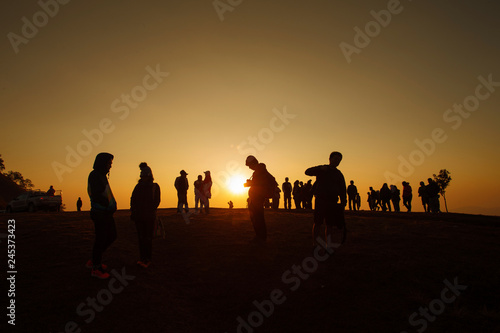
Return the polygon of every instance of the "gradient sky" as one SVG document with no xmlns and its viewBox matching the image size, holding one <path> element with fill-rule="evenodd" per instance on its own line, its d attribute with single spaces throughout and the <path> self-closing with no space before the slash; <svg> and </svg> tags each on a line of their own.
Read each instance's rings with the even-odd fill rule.
<svg viewBox="0 0 500 333">
<path fill-rule="evenodd" d="M 362 198 L 362 208 L 367 209 L 366 196 L 369 186 L 379 189 L 385 181 L 401 188 L 401 180 L 408 180 L 413 188 L 415 211 L 423 211 L 416 193 L 419 182 L 446 168 L 453 179 L 447 192 L 448 208 L 453 212 L 500 215 L 500 158 L 498 153 L 500 114 L 500 40 L 499 3 L 494 1 L 307 1 L 221 0 L 218 11 L 212 1 L 71 1 L 65 4 L 42 0 L 1 3 L 0 104 L 3 110 L 0 125 L 0 152 L 8 170 L 18 170 L 38 188 L 47 189 L 51 185 L 63 191 L 63 202 L 72 211 L 79 196 L 88 210 L 87 179 L 97 152 L 111 152 L 115 157 L 109 180 L 120 209 L 129 209 L 130 195 L 139 177 L 139 162 L 148 162 L 162 190 L 162 207 L 175 207 L 177 198 L 173 184 L 181 169 L 187 170 L 191 187 L 188 193 L 189 206 L 195 206 L 192 185 L 198 175 L 210 169 L 214 178 L 212 206 L 225 208 L 229 199 L 238 207 L 245 207 L 246 195 L 228 192 L 227 175 L 249 178 L 251 171 L 243 165 L 247 153 L 253 153 L 282 184 L 286 176 L 306 182 L 305 168 L 327 163 L 330 152 L 338 150 L 345 156 L 339 167 L 347 181 L 354 179 Z M 42 3 L 52 15 L 42 14 Z"/>
</svg>

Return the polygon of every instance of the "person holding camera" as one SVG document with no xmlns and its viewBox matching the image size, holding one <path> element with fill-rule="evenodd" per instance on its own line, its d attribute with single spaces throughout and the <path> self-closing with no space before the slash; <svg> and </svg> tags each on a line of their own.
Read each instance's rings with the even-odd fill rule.
<svg viewBox="0 0 500 333">
<path fill-rule="evenodd" d="M 251 179 L 248 179 L 244 186 L 249 187 L 248 196 L 249 194 L 248 203 L 249 215 L 256 235 L 252 242 L 258 244 L 265 243 L 267 239 L 267 231 L 264 214 L 264 202 L 268 194 L 268 175 L 270 175 L 266 168 L 266 164 L 260 163 L 254 156 L 250 155 L 246 158 L 246 164 L 253 172 Z"/>
</svg>

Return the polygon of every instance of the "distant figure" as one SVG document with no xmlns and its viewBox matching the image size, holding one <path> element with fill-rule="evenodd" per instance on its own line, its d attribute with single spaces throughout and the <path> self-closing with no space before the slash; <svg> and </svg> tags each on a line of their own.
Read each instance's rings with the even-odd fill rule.
<svg viewBox="0 0 500 333">
<path fill-rule="evenodd" d="M 424 212 L 428 212 L 429 210 L 429 199 L 425 183 L 422 180 L 420 183 L 420 186 L 418 190 L 418 196 L 421 197 L 421 201 L 424 209 Z"/>
<path fill-rule="evenodd" d="M 189 187 L 188 180 L 186 176 L 189 175 L 183 170 L 180 171 L 180 176 L 175 179 L 174 185 L 177 191 L 178 203 L 177 208 L 177 212 L 182 213 L 183 208 L 187 214 L 189 210 L 187 199 L 187 192 Z"/>
<path fill-rule="evenodd" d="M 47 196 L 54 196 L 55 194 L 55 190 L 52 185 L 51 185 L 48 191 L 46 192 Z"/>
<path fill-rule="evenodd" d="M 232 201 L 230 201 L 228 202 L 229 208 L 229 209 L 233 209 L 234 205 Z"/>
<path fill-rule="evenodd" d="M 277 185 L 276 187 L 273 198 L 272 199 L 272 207 L 275 211 L 276 210 L 279 208 L 280 195 L 281 191 L 279 187 Z"/>
<path fill-rule="evenodd" d="M 390 186 L 391 190 L 391 200 L 393 204 L 395 213 L 396 212 L 400 212 L 400 199 L 401 201 L 400 194 L 400 190 L 394 185 L 392 185 Z"/>
<path fill-rule="evenodd" d="M 296 209 L 301 209 L 301 190 L 302 192 L 300 185 L 299 180 L 297 180 L 294 182 L 292 194 Z"/>
<path fill-rule="evenodd" d="M 95 227 L 95 240 L 92 252 L 92 259 L 87 262 L 87 267 L 92 269 L 91 276 L 103 279 L 109 278 L 111 276 L 105 271 L 107 267 L 101 263 L 103 252 L 117 239 L 116 227 L 113 215 L 117 208 L 117 205 L 109 184 L 107 177 L 111 168 L 113 159 L 113 155 L 106 153 L 100 153 L 96 156 L 92 171 L 90 173 L 88 179 L 88 193 L 90 198 L 91 208 L 90 215 Z"/>
<path fill-rule="evenodd" d="M 135 222 L 138 235 L 139 245 L 139 261 L 136 263 L 144 268 L 150 267 L 152 256 L 152 240 L 153 240 L 157 208 L 160 202 L 161 198 L 160 188 L 158 184 L 153 182 L 154 180 L 151 168 L 144 162 L 139 165 L 140 171 L 140 178 L 132 193 L 130 206 L 131 216 L 131 220 Z"/>
<path fill-rule="evenodd" d="M 212 180 L 210 171 L 206 171 L 204 172 L 205 176 L 205 179 L 203 180 L 202 191 L 202 197 L 204 202 L 203 203 L 205 207 L 205 213 L 208 214 L 209 212 L 209 201 L 211 198 L 211 194 Z"/>
<path fill-rule="evenodd" d="M 381 209 L 381 205 L 380 190 L 376 190 L 378 191 L 375 191 L 375 207 L 377 211 L 380 209 Z"/>
<path fill-rule="evenodd" d="M 80 212 L 82 207 L 82 203 L 83 204 L 80 196 L 77 201 L 77 211 Z"/>
<path fill-rule="evenodd" d="M 261 163 L 253 156 L 249 155 L 246 159 L 245 165 L 254 171 L 251 178 L 246 181 L 245 186 L 250 188 L 248 192 L 249 197 L 248 200 L 248 206 L 250 218 L 256 235 L 252 242 L 255 243 L 265 243 L 267 239 L 267 229 L 264 214 L 264 200 L 271 194 L 267 193 L 272 189 L 268 180 L 271 176 L 267 170 L 265 164 Z M 274 188 L 277 184 L 274 180 Z"/>
<path fill-rule="evenodd" d="M 312 209 L 313 189 L 312 180 L 308 180 L 306 184 L 305 184 L 303 188 L 303 192 L 304 200 L 303 199 L 304 204 L 303 208 L 306 209 Z"/>
<path fill-rule="evenodd" d="M 440 193 L 439 185 L 431 178 L 428 178 L 428 185 L 426 186 L 428 198 L 429 198 L 429 205 L 428 207 L 430 212 L 435 213 L 439 213 L 440 211 L 439 193 Z"/>
<path fill-rule="evenodd" d="M 359 193 L 356 193 L 356 194 L 355 198 L 354 203 L 356 207 L 356 211 L 357 209 L 359 212 L 361 203 L 361 198 Z"/>
<path fill-rule="evenodd" d="M 302 209 L 306 209 L 306 190 L 307 190 L 303 182 L 301 181 L 299 182 L 300 188 L 300 195 L 301 205 Z"/>
<path fill-rule="evenodd" d="M 412 191 L 412 189 L 409 183 L 405 181 L 402 182 L 403 188 L 402 198 L 403 200 L 403 204 L 407 209 L 408 212 L 411 212 Z"/>
<path fill-rule="evenodd" d="M 195 204 L 195 213 L 198 213 L 198 205 L 200 205 L 200 209 L 204 209 L 203 208 L 202 191 L 203 185 L 202 175 L 198 175 L 197 179 L 194 183 Z"/>
<path fill-rule="evenodd" d="M 367 192 L 367 201 L 369 205 L 369 208 L 372 212 L 373 210 L 373 200 L 371 196 L 371 192 Z"/>
<path fill-rule="evenodd" d="M 347 188 L 348 201 L 349 205 L 349 210 L 356 210 L 356 206 L 357 206 L 355 202 L 356 198 L 356 196 L 358 193 L 357 187 L 354 185 L 354 181 L 352 180 L 351 179 L 350 184 Z"/>
<path fill-rule="evenodd" d="M 379 201 L 380 201 L 379 197 L 379 193 L 372 188 L 374 187 L 370 187 L 370 192 L 371 208 L 372 211 L 375 211 L 379 209 Z"/>
<path fill-rule="evenodd" d="M 331 152 L 329 159 L 329 165 L 321 165 L 309 168 L 304 173 L 309 176 L 316 176 L 315 189 L 315 198 L 314 223 L 312 232 L 313 246 L 319 246 L 320 235 L 320 227 L 323 222 L 326 224 L 325 233 L 325 243 L 327 248 L 331 248 L 333 239 L 334 225 L 339 229 L 345 228 L 344 210 L 347 203 L 346 188 L 345 180 L 342 172 L 336 168 L 342 160 L 342 154 L 339 152 Z M 346 240 L 344 237 L 342 243 Z"/>
<path fill-rule="evenodd" d="M 292 189 L 292 185 L 289 181 L 289 178 L 287 177 L 286 176 L 285 181 L 282 185 L 282 189 L 284 198 L 284 208 L 290 210 L 291 208 Z"/>
<path fill-rule="evenodd" d="M 389 188 L 387 183 L 384 183 L 381 189 L 380 190 L 380 198 L 383 212 L 384 211 L 388 210 L 391 211 L 391 191 Z"/>
</svg>

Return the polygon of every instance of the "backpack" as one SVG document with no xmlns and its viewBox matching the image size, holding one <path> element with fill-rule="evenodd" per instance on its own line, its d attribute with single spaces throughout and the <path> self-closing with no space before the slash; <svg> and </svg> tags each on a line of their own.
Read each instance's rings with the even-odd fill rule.
<svg viewBox="0 0 500 333">
<path fill-rule="evenodd" d="M 266 170 L 266 172 L 264 176 L 265 181 L 263 185 L 263 192 L 264 198 L 272 198 L 274 197 L 276 192 L 276 188 L 278 187 L 278 183 L 276 181 L 275 177 L 273 176 Z"/>
</svg>

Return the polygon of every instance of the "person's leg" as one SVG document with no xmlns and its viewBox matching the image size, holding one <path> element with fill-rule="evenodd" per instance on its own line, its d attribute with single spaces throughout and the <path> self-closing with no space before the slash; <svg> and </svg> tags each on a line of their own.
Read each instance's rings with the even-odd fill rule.
<svg viewBox="0 0 500 333">
<path fill-rule="evenodd" d="M 260 241 L 266 241 L 267 237 L 267 230 L 264 217 L 264 208 L 263 204 L 264 204 L 263 200 L 252 198 L 254 199 L 250 199 L 249 206 L 249 211 L 251 220 L 254 230 L 256 234 L 256 238 Z"/>
<path fill-rule="evenodd" d="M 152 242 L 154 235 L 154 229 L 156 220 L 156 216 L 144 222 L 145 223 L 145 227 L 143 240 L 144 242 L 144 259 L 148 262 L 152 261 Z"/>
<path fill-rule="evenodd" d="M 105 251 L 116 239 L 116 229 L 113 217 L 112 215 L 99 213 L 91 212 L 91 217 L 94 223 L 95 231 L 95 240 L 92 255 L 92 259 L 93 267 L 97 268 L 101 267 L 102 256 Z"/>
</svg>

